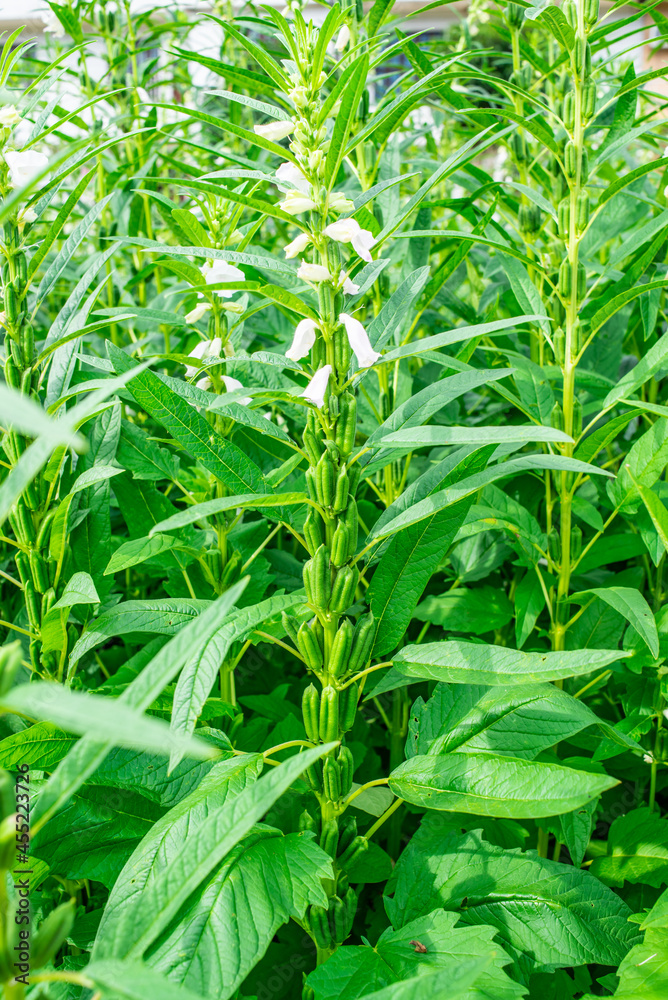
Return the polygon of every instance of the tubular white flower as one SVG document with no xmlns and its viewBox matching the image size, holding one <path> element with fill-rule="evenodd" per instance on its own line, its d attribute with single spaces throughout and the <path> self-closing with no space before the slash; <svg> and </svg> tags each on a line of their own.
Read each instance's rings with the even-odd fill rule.
<svg viewBox="0 0 668 1000">
<path fill-rule="evenodd" d="M 204 376 L 195 383 L 197 388 L 203 390 L 207 390 L 212 386 L 212 382 L 209 376 Z"/>
<path fill-rule="evenodd" d="M 215 356 L 219 356 L 221 351 L 222 343 L 222 339 L 218 337 L 211 340 L 201 340 L 187 356 L 200 360 L 204 357 Z M 186 366 L 186 377 L 190 378 L 200 370 L 198 366 Z"/>
<path fill-rule="evenodd" d="M 42 153 L 32 150 L 26 151 L 8 151 L 4 154 L 9 170 L 9 177 L 11 185 L 15 187 L 23 187 L 36 177 L 48 164 L 48 158 Z"/>
<path fill-rule="evenodd" d="M 297 272 L 298 277 L 308 281 L 317 283 L 330 280 L 332 277 L 329 271 L 325 266 L 306 262 L 302 262 Z"/>
<path fill-rule="evenodd" d="M 317 371 L 311 379 L 307 387 L 300 395 L 307 400 L 319 408 L 323 407 L 325 393 L 332 370 L 332 365 L 325 365 Z"/>
<path fill-rule="evenodd" d="M 358 320 L 344 313 L 339 315 L 339 321 L 344 325 L 350 346 L 356 357 L 359 368 L 366 368 L 370 367 L 382 356 L 372 348 L 365 328 Z"/>
<path fill-rule="evenodd" d="M 350 218 L 339 220 L 328 225 L 324 230 L 325 235 L 339 242 L 352 244 L 353 248 L 360 257 L 368 262 L 372 261 L 370 250 L 376 243 L 375 236 L 368 230 L 362 229 L 356 220 Z"/>
<path fill-rule="evenodd" d="M 339 31 L 335 44 L 335 50 L 338 52 L 343 52 L 350 42 L 351 35 L 350 30 L 347 24 L 344 24 Z"/>
<path fill-rule="evenodd" d="M 294 361 L 298 361 L 307 355 L 315 343 L 317 326 L 315 322 L 309 318 L 305 318 L 299 322 L 296 328 L 291 346 L 285 353 L 285 356 Z"/>
<path fill-rule="evenodd" d="M 286 259 L 294 258 L 305 251 L 312 241 L 310 236 L 306 233 L 300 233 L 297 237 L 284 248 L 284 251 Z"/>
<path fill-rule="evenodd" d="M 360 286 L 353 282 L 348 276 L 345 270 L 341 270 L 339 274 L 338 283 L 341 287 L 344 295 L 353 295 L 359 293 Z"/>
<path fill-rule="evenodd" d="M 354 204 L 350 199 L 346 198 L 344 194 L 338 192 L 334 192 L 329 197 L 329 202 L 328 202 L 330 210 L 338 213 L 351 212 L 354 208 Z"/>
<path fill-rule="evenodd" d="M 291 215 L 297 215 L 315 208 L 316 204 L 311 197 L 296 190 L 290 190 L 283 201 L 279 203 L 279 207 L 285 212 Z"/>
<path fill-rule="evenodd" d="M 207 285 L 225 282 L 241 281 L 245 281 L 245 274 L 241 269 L 222 260 L 214 260 L 207 263 L 200 268 L 200 272 L 205 279 Z M 218 294 L 225 298 L 230 298 L 235 294 L 235 290 L 217 290 L 216 294 Z"/>
<path fill-rule="evenodd" d="M 253 126 L 255 133 L 259 136 L 272 141 L 277 141 L 286 137 L 292 133 L 295 127 L 294 122 L 290 121 L 277 120 L 266 124 Z"/>
<path fill-rule="evenodd" d="M 311 193 L 311 185 L 303 173 L 298 167 L 291 163 L 286 161 L 277 169 L 276 174 L 277 179 L 282 183 L 288 183 L 307 196 Z"/>
<path fill-rule="evenodd" d="M 53 11 L 41 15 L 45 33 L 53 34 L 54 38 L 61 38 L 65 37 L 65 29 Z"/>
<path fill-rule="evenodd" d="M 210 304 L 207 302 L 199 302 L 185 317 L 185 321 L 190 324 L 194 324 L 200 320 L 210 308 Z"/>
<path fill-rule="evenodd" d="M 226 389 L 229 393 L 241 389 L 245 388 L 240 381 L 230 376 L 224 375 L 223 374 L 222 379 Z M 238 398 L 237 402 L 244 406 L 248 406 L 252 400 L 250 396 Z"/>
<path fill-rule="evenodd" d="M 21 122 L 22 118 L 14 105 L 8 105 L 0 109 L 0 126 L 5 127 L 10 127 Z"/>
</svg>

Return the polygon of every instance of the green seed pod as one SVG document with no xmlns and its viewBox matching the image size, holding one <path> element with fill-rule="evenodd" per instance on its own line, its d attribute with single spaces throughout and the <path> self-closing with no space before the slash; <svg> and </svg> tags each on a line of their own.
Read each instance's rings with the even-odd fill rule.
<svg viewBox="0 0 668 1000">
<path fill-rule="evenodd" d="M 41 601 L 38 597 L 34 586 L 30 580 L 24 585 L 24 599 L 30 624 L 33 629 L 39 630 L 40 626 L 40 619 Z"/>
<path fill-rule="evenodd" d="M 340 794 L 345 797 L 349 794 L 352 785 L 354 770 L 354 761 L 352 753 L 347 746 L 341 746 L 337 754 L 336 759 L 339 767 L 340 783 Z"/>
<path fill-rule="evenodd" d="M 573 58 L 576 74 L 580 80 L 588 80 L 591 74 L 591 49 L 588 42 L 580 36 L 576 36 L 573 52 Z"/>
<path fill-rule="evenodd" d="M 339 857 L 337 863 L 340 867 L 345 868 L 349 867 L 363 855 L 368 850 L 369 844 L 365 837 L 357 836 Z"/>
<path fill-rule="evenodd" d="M 577 169 L 577 153 L 576 148 L 572 141 L 566 143 L 564 150 L 564 173 L 567 179 L 572 180 L 576 179 Z"/>
<path fill-rule="evenodd" d="M 571 90 L 565 94 L 563 103 L 562 120 L 567 131 L 572 132 L 575 124 L 575 92 Z"/>
<path fill-rule="evenodd" d="M 334 859 L 336 856 L 338 841 L 338 823 L 336 819 L 330 819 L 323 821 L 319 839 L 319 846 Z"/>
<path fill-rule="evenodd" d="M 336 469 L 331 457 L 327 451 L 325 451 L 318 462 L 315 468 L 315 481 L 317 501 L 324 507 L 330 507 L 335 495 L 336 473 Z"/>
<path fill-rule="evenodd" d="M 523 133 L 517 130 L 510 138 L 510 145 L 511 151 L 517 163 L 521 164 L 529 162 L 529 154 L 525 137 Z"/>
<path fill-rule="evenodd" d="M 570 219 L 570 203 L 568 199 L 562 199 L 559 203 L 557 211 L 558 221 L 558 226 L 559 234 L 564 240 L 568 238 Z"/>
<path fill-rule="evenodd" d="M 326 609 L 331 595 L 331 585 L 330 556 L 329 551 L 325 545 L 321 545 L 311 559 L 304 564 L 303 575 L 307 599 L 313 608 Z"/>
<path fill-rule="evenodd" d="M 357 406 L 355 397 L 352 393 L 345 391 L 339 398 L 339 404 L 340 410 L 335 432 L 335 440 L 344 461 L 346 461 L 354 446 L 357 421 Z"/>
<path fill-rule="evenodd" d="M 349 669 L 351 673 L 356 673 L 364 668 L 370 656 L 376 630 L 376 625 L 373 613 L 369 613 L 361 618 L 356 625 L 349 665 Z"/>
<path fill-rule="evenodd" d="M 347 565 L 342 567 L 338 570 L 331 589 L 331 595 L 329 603 L 329 611 L 336 613 L 343 613 L 353 603 L 359 576 L 358 571 Z"/>
<path fill-rule="evenodd" d="M 318 948 L 323 949 L 330 949 L 332 945 L 331 933 L 329 924 L 328 911 L 323 907 L 312 905 L 309 911 L 309 927 L 314 941 Z"/>
<path fill-rule="evenodd" d="M 331 934 L 334 944 L 342 944 L 346 939 L 349 933 L 346 904 L 337 895 L 330 899 L 328 912 L 330 929 Z"/>
<path fill-rule="evenodd" d="M 337 894 L 342 897 L 344 896 L 349 886 L 349 879 L 348 874 L 344 872 L 340 872 L 336 880 Z"/>
<path fill-rule="evenodd" d="M 511 30 L 519 30 L 522 26 L 524 18 L 524 8 L 518 4 L 514 3 L 510 3 L 506 6 L 505 15 L 508 26 Z"/>
<path fill-rule="evenodd" d="M 344 511 L 347 505 L 349 482 L 345 464 L 342 465 L 337 477 L 335 487 L 335 493 L 333 501 L 331 505 L 333 513 L 338 513 Z"/>
<path fill-rule="evenodd" d="M 351 729 L 355 721 L 359 697 L 359 685 L 356 683 L 350 684 L 341 691 L 340 698 L 339 719 L 341 732 L 346 733 Z"/>
<path fill-rule="evenodd" d="M 352 623 L 349 619 L 345 619 L 339 627 L 333 641 L 329 657 L 328 670 L 331 675 L 336 678 L 344 676 L 348 670 L 351 651 L 355 629 Z"/>
<path fill-rule="evenodd" d="M 349 495 L 352 499 L 355 497 L 362 473 L 362 468 L 359 462 L 355 462 L 348 470 L 349 480 Z"/>
<path fill-rule="evenodd" d="M 577 28 L 577 9 L 573 0 L 565 0 L 562 4 L 562 11 L 566 17 L 571 27 L 575 29 Z"/>
<path fill-rule="evenodd" d="M 576 397 L 573 402 L 573 435 L 576 439 L 581 435 L 583 423 L 583 409 L 582 404 L 578 398 Z"/>
<path fill-rule="evenodd" d="M 583 12 L 585 24 L 589 27 L 591 27 L 596 24 L 599 16 L 599 0 L 584 0 L 583 7 Z"/>
<path fill-rule="evenodd" d="M 577 198 L 576 207 L 576 230 L 578 235 L 582 235 L 587 228 L 589 220 L 589 211 L 590 205 L 588 192 L 584 191 L 580 191 Z"/>
<path fill-rule="evenodd" d="M 312 832 L 317 835 L 319 834 L 320 826 L 319 821 L 315 819 L 306 808 L 300 815 L 298 822 L 298 829 L 302 832 Z"/>
<path fill-rule="evenodd" d="M 582 351 L 584 344 L 584 333 L 581 321 L 578 318 L 573 325 L 571 337 L 571 352 L 573 357 L 578 356 Z"/>
<path fill-rule="evenodd" d="M 29 553 L 29 558 L 33 582 L 38 593 L 43 594 L 49 589 L 50 584 L 49 577 L 45 562 L 41 555 L 32 548 Z"/>
<path fill-rule="evenodd" d="M 338 849 L 340 854 L 344 853 L 357 836 L 357 821 L 355 816 L 350 813 L 346 813 L 339 821 L 339 836 Z"/>
<path fill-rule="evenodd" d="M 576 291 L 578 299 L 581 300 L 585 298 L 587 289 L 587 285 L 586 270 L 583 264 L 579 262 L 577 268 L 577 274 Z"/>
<path fill-rule="evenodd" d="M 344 521 L 339 521 L 332 539 L 331 550 L 331 561 L 334 566 L 339 567 L 349 560 L 349 533 Z"/>
<path fill-rule="evenodd" d="M 300 652 L 304 658 L 307 668 L 317 673 L 320 671 L 323 665 L 323 654 L 316 637 L 307 623 L 303 622 L 297 633 L 297 645 Z"/>
<path fill-rule="evenodd" d="M 572 270 L 570 262 L 566 259 L 560 264 L 558 283 L 558 290 L 561 296 L 567 299 L 571 292 L 572 286 Z"/>
<path fill-rule="evenodd" d="M 12 388 L 19 389 L 21 382 L 21 374 L 12 357 L 10 355 L 5 362 L 4 369 L 5 382 Z"/>
<path fill-rule="evenodd" d="M 589 121 L 595 117 L 596 111 L 596 102 L 597 98 L 596 85 L 591 79 L 584 85 L 583 92 L 583 117 L 585 121 Z"/>
<path fill-rule="evenodd" d="M 208 550 L 205 555 L 205 559 L 207 567 L 214 581 L 219 582 L 222 576 L 223 570 L 223 561 L 222 554 L 219 548 L 216 547 Z"/>
<path fill-rule="evenodd" d="M 390 398 L 386 390 L 381 390 L 379 397 L 378 411 L 382 421 L 385 421 L 389 416 L 391 412 Z"/>
<path fill-rule="evenodd" d="M 44 550 L 48 548 L 48 539 L 50 534 L 50 530 L 58 508 L 54 508 L 46 514 L 40 525 L 36 540 L 35 547 L 39 550 Z"/>
<path fill-rule="evenodd" d="M 18 317 L 19 311 L 19 305 L 15 290 L 11 284 L 5 285 L 4 294 L 4 307 L 7 318 L 10 323 L 15 323 Z"/>
<path fill-rule="evenodd" d="M 41 619 L 43 620 L 51 609 L 56 600 L 56 594 L 54 589 L 51 585 L 43 594 L 41 604 Z"/>
<path fill-rule="evenodd" d="M 23 352 L 19 342 L 13 339 L 10 343 L 11 356 L 15 362 L 18 368 L 22 370 L 24 366 Z"/>
<path fill-rule="evenodd" d="M 358 510 L 356 501 L 350 496 L 346 509 L 343 515 L 343 519 L 349 534 L 349 549 L 351 556 L 355 554 L 357 548 L 358 532 Z"/>
<path fill-rule="evenodd" d="M 310 684 L 305 690 L 302 697 L 302 713 L 304 725 L 308 739 L 314 742 L 319 742 L 319 736 L 320 697 L 318 691 L 314 685 Z"/>
<path fill-rule="evenodd" d="M 304 525 L 304 536 L 309 549 L 312 555 L 324 542 L 325 538 L 322 519 L 316 510 L 311 507 L 306 518 Z"/>
<path fill-rule="evenodd" d="M 578 560 L 582 551 L 582 531 L 578 525 L 573 525 L 571 529 L 570 540 L 570 552 L 571 560 Z"/>
<path fill-rule="evenodd" d="M 518 227 L 520 232 L 526 236 L 534 236 L 541 228 L 542 215 L 540 209 L 535 205 L 523 205 L 519 206 L 518 219 Z"/>
<path fill-rule="evenodd" d="M 24 490 L 23 495 L 23 501 L 27 509 L 33 512 L 37 510 L 39 506 L 39 486 L 37 482 L 33 480 Z"/>
<path fill-rule="evenodd" d="M 562 431 L 564 430 L 565 423 L 563 410 L 558 400 L 554 405 L 551 411 L 550 418 L 551 426 L 555 429 Z"/>
<path fill-rule="evenodd" d="M 312 466 L 316 466 L 322 454 L 322 450 L 318 445 L 316 437 L 307 427 L 303 434 L 303 443 L 309 457 L 309 460 Z"/>
<path fill-rule="evenodd" d="M 332 802 L 337 802 L 341 797 L 341 776 L 339 766 L 336 760 L 328 756 L 323 763 L 323 787 L 324 793 L 327 799 Z M 338 840 L 338 823 L 337 825 L 337 842 Z"/>
<path fill-rule="evenodd" d="M 319 722 L 319 735 L 321 740 L 326 743 L 339 739 L 339 691 L 332 686 L 328 685 L 323 688 L 320 699 Z"/>
<path fill-rule="evenodd" d="M 562 328 L 558 327 L 553 337 L 554 352 L 556 365 L 563 366 L 565 359 L 565 334 Z"/>
<path fill-rule="evenodd" d="M 525 90 L 529 90 L 533 84 L 534 74 L 533 68 L 529 62 L 525 61 L 522 66 L 520 71 L 521 77 L 521 85 Z"/>
<path fill-rule="evenodd" d="M 317 761 L 308 767 L 305 773 L 308 781 L 314 792 L 322 793 L 322 766 L 320 761 Z"/>
<path fill-rule="evenodd" d="M 339 414 L 339 399 L 338 394 L 332 393 L 329 398 L 327 409 L 328 414 L 332 421 L 337 421 Z M 333 444 L 328 440 L 324 443 L 329 447 Z"/>
<path fill-rule="evenodd" d="M 15 562 L 22 584 L 25 585 L 31 578 L 30 564 L 26 553 L 22 552 L 17 552 L 15 556 Z"/>
<path fill-rule="evenodd" d="M 352 353 L 348 339 L 344 328 L 341 324 L 334 332 L 333 336 L 334 358 L 334 366 L 337 373 L 344 378 L 347 374 L 349 369 Z"/>
<path fill-rule="evenodd" d="M 292 615 L 283 610 L 281 613 L 281 622 L 286 634 L 296 646 L 297 644 L 297 636 L 300 624 L 298 620 Z"/>
<path fill-rule="evenodd" d="M 307 468 L 305 475 L 307 495 L 311 501 L 318 502 L 318 497 L 315 482 L 315 470 L 311 468 Z"/>
<path fill-rule="evenodd" d="M 583 148 L 581 158 L 580 183 L 583 184 L 587 181 L 589 173 L 588 157 L 588 153 L 586 149 Z"/>
<path fill-rule="evenodd" d="M 76 910 L 76 904 L 74 898 L 68 902 L 57 907 L 42 923 L 32 942 L 31 949 L 31 961 L 34 968 L 39 969 L 54 959 L 56 955 L 68 936 L 73 926 Z"/>
<path fill-rule="evenodd" d="M 24 358 L 25 364 L 32 366 L 35 355 L 35 350 L 34 331 L 31 322 L 25 322 L 22 327 L 21 332 L 21 345 Z"/>
</svg>

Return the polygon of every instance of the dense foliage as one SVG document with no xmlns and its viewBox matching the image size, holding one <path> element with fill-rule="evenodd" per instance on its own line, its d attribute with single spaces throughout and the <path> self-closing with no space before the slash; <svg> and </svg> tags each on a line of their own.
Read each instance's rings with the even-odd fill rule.
<svg viewBox="0 0 668 1000">
<path fill-rule="evenodd" d="M 668 996 L 668 621 L 664 572 L 668 542 L 667 166 L 661 69 L 636 73 L 634 59 L 668 42 L 668 21 L 656 9 L 580 0 L 534 6 L 475 3 L 457 28 L 424 34 L 394 14 L 391 0 L 308 8 L 213 4 L 210 14 L 110 0 L 51 2 L 44 42 L 15 31 L 0 54 L 0 239 L 4 383 L 0 385 L 0 629 L 0 978 L 7 999 L 254 1000 L 475 1000 L 662 999 Z"/>
</svg>

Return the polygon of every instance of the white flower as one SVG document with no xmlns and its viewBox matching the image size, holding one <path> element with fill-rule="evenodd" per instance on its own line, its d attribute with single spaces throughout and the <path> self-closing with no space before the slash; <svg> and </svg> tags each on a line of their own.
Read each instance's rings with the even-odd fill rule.
<svg viewBox="0 0 668 1000">
<path fill-rule="evenodd" d="M 281 120 L 272 122 L 262 125 L 254 125 L 254 132 L 259 136 L 272 141 L 277 141 L 286 137 L 292 133 L 294 129 L 294 122 Z"/>
<path fill-rule="evenodd" d="M 654 761 L 653 755 L 650 753 L 645 753 L 643 756 L 643 761 L 647 764 L 652 764 Z"/>
<path fill-rule="evenodd" d="M 37 218 L 37 214 L 33 208 L 25 208 L 20 211 L 17 222 L 20 228 L 28 224 L 35 222 Z"/>
<path fill-rule="evenodd" d="M 342 289 L 344 295 L 354 295 L 359 292 L 360 286 L 355 283 L 350 279 L 345 271 L 341 270 L 339 275 L 338 282 Z"/>
<path fill-rule="evenodd" d="M 339 31 L 335 44 L 335 50 L 338 52 L 343 52 L 350 42 L 351 35 L 350 30 L 347 24 L 344 24 Z"/>
<path fill-rule="evenodd" d="M 305 318 L 299 322 L 296 328 L 291 346 L 285 353 L 285 356 L 294 361 L 298 361 L 307 355 L 315 343 L 317 326 L 315 322 L 309 318 Z"/>
<path fill-rule="evenodd" d="M 308 247 L 312 241 L 310 236 L 306 233 L 300 233 L 297 237 L 284 248 L 285 258 L 290 259 L 296 257 Z"/>
<path fill-rule="evenodd" d="M 207 390 L 212 386 L 212 382 L 209 376 L 204 376 L 206 377 L 201 378 L 195 383 L 197 388 L 203 390 Z"/>
<path fill-rule="evenodd" d="M 304 174 L 298 167 L 291 163 L 286 161 L 277 169 L 276 174 L 277 179 L 282 183 L 287 183 L 304 194 L 309 195 L 311 191 L 311 186 Z"/>
<path fill-rule="evenodd" d="M 197 323 L 210 308 L 209 302 L 199 302 L 192 311 L 186 314 L 185 319 L 186 323 L 193 324 Z"/>
<path fill-rule="evenodd" d="M 23 187 L 32 181 L 48 164 L 48 158 L 43 154 L 33 150 L 26 151 L 5 151 L 5 159 L 9 168 L 9 177 L 11 185 L 15 187 Z"/>
<path fill-rule="evenodd" d="M 339 315 L 339 320 L 345 327 L 347 336 L 351 349 L 355 354 L 360 368 L 366 368 L 370 367 L 381 357 L 380 353 L 373 350 L 364 326 L 358 320 L 344 313 Z"/>
<path fill-rule="evenodd" d="M 0 109 L 0 126 L 7 128 L 20 123 L 22 119 L 14 105 L 8 105 Z"/>
<path fill-rule="evenodd" d="M 221 351 L 222 341 L 220 337 L 210 340 L 201 340 L 187 356 L 200 360 L 204 357 L 215 356 L 219 356 Z M 197 366 L 186 366 L 186 377 L 190 378 L 196 374 L 201 369 Z"/>
<path fill-rule="evenodd" d="M 339 192 L 335 192 L 330 194 L 328 203 L 330 210 L 339 213 L 351 212 L 354 208 L 354 203 L 343 194 Z"/>
<path fill-rule="evenodd" d="M 344 243 L 350 242 L 358 255 L 367 262 L 372 262 L 370 251 L 377 241 L 369 230 L 362 229 L 356 220 L 350 218 L 336 221 L 327 226 L 324 230 L 325 235 L 336 241 Z"/>
<path fill-rule="evenodd" d="M 279 206 L 283 211 L 291 215 L 296 215 L 314 209 L 316 206 L 315 202 L 307 195 L 295 190 L 290 190 Z"/>
<path fill-rule="evenodd" d="M 65 36 L 65 31 L 60 21 L 52 10 L 42 15 L 42 19 L 45 33 L 49 33 L 53 34 L 55 38 L 61 38 Z"/>
<path fill-rule="evenodd" d="M 222 260 L 213 260 L 208 262 L 200 268 L 200 272 L 205 279 L 207 285 L 225 282 L 241 281 L 245 281 L 245 274 L 241 269 Z M 230 298 L 235 294 L 234 290 L 220 290 L 216 293 L 225 298 Z"/>
<path fill-rule="evenodd" d="M 240 381 L 230 376 L 223 375 L 222 378 L 227 391 L 230 392 L 244 388 Z M 241 405 L 248 406 L 252 400 L 251 397 L 245 396 L 235 400 Z"/>
<path fill-rule="evenodd" d="M 332 370 L 332 365 L 326 365 L 317 371 L 311 379 L 307 387 L 300 395 L 308 401 L 312 403 L 319 408 L 323 406 L 325 393 Z"/>
<path fill-rule="evenodd" d="M 0 310 L 0 325 L 6 326 L 7 324 L 7 316 L 6 311 L 2 310 L 1 312 Z"/>
<path fill-rule="evenodd" d="M 302 262 L 297 272 L 298 277 L 310 282 L 321 282 L 331 280 L 331 275 L 329 271 L 325 266 L 306 262 Z"/>
</svg>

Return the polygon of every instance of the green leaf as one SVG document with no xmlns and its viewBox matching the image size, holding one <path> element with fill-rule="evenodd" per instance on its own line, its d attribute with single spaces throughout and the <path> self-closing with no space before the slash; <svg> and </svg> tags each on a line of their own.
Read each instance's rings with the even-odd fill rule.
<svg viewBox="0 0 668 1000">
<path fill-rule="evenodd" d="M 596 856 L 590 865 L 592 873 L 611 886 L 622 886 L 625 881 L 635 884 L 640 883 L 658 888 L 668 883 L 668 820 L 643 805 L 613 820 L 608 833 L 607 852 L 606 856 Z"/>
<path fill-rule="evenodd" d="M 304 505 L 310 501 L 305 493 L 288 493 L 264 495 L 260 495 L 253 493 L 245 493 L 236 496 L 222 497 L 194 505 L 155 525 L 150 533 L 150 537 L 157 533 L 175 530 L 224 511 L 239 508 L 259 509 L 298 505 Z"/>
<path fill-rule="evenodd" d="M 635 512 L 639 504 L 637 493 L 638 486 L 650 488 L 657 482 L 668 462 L 668 419 L 663 417 L 655 422 L 631 447 L 621 467 L 616 480 L 608 485 L 608 496 L 615 506 L 626 514 Z"/>
<path fill-rule="evenodd" d="M 540 25 L 545 24 L 552 34 L 562 47 L 569 51 L 573 48 L 575 40 L 575 31 L 560 8 L 550 4 L 550 5 L 540 8 L 536 14 L 536 8 L 531 8 L 524 16 Z"/>
<path fill-rule="evenodd" d="M 397 767 L 390 775 L 389 786 L 395 795 L 415 805 L 425 808 L 511 818 L 526 818 L 553 815 L 579 808 L 618 783 L 615 779 L 548 763 L 542 763 L 484 753 L 472 753 L 459 750 L 444 756 L 422 755 L 413 757 Z"/>
<path fill-rule="evenodd" d="M 113 1000 L 146 1000 L 148 996 L 159 997 L 164 1000 L 201 1000 L 201 995 L 181 986 L 140 962 L 123 960 L 92 961 L 85 967 L 83 975 L 92 983 L 91 988 L 98 990 L 102 998 Z"/>
<path fill-rule="evenodd" d="M 655 620 L 648 603 L 639 591 L 632 588 L 612 587 L 591 588 L 569 596 L 569 600 L 583 602 L 589 594 L 596 596 L 624 616 L 639 634 L 646 644 L 653 657 L 658 658 L 659 654 L 659 636 Z"/>
<path fill-rule="evenodd" d="M 232 490 L 241 493 L 253 492 L 262 494 L 270 492 L 259 469 L 237 446 L 217 435 L 213 435 L 210 426 L 202 415 L 178 397 L 151 372 L 143 371 L 132 380 L 131 390 L 135 400 L 211 473 Z M 116 369 L 122 372 L 131 371 L 135 363 L 121 350 L 107 341 L 109 356 Z"/>
<path fill-rule="evenodd" d="M 439 971 L 449 970 L 452 976 L 459 964 L 477 958 L 491 959 L 491 963 L 477 976 L 474 986 L 466 994 L 467 1000 L 482 1000 L 492 996 L 497 1000 L 519 1000 L 524 991 L 520 984 L 512 982 L 503 970 L 509 959 L 492 939 L 494 931 L 486 927 L 455 927 L 457 915 L 443 910 L 436 910 L 396 930 L 386 928 L 375 946 L 341 946 L 327 961 L 308 976 L 308 984 L 315 990 L 315 1000 L 353 1000 L 357 997 L 367 997 L 369 992 L 418 978 L 425 991 L 418 996 L 430 997 L 429 978 Z M 426 951 L 416 951 L 415 941 L 423 945 Z"/>
<path fill-rule="evenodd" d="M 429 426 L 403 429 L 383 436 L 375 443 L 385 446 L 399 448 L 441 447 L 448 445 L 472 445 L 479 446 L 491 443 L 500 444 L 537 441 L 568 442 L 573 440 L 562 431 L 552 428 L 535 425 L 507 426 L 499 427 L 457 427 Z"/>
<path fill-rule="evenodd" d="M 133 539 L 122 544 L 113 554 L 103 574 L 109 575 L 139 564 L 160 554 L 171 549 L 174 545 L 178 544 L 178 540 L 170 536 L 160 535 Z"/>
<path fill-rule="evenodd" d="M 97 593 L 93 580 L 89 574 L 85 572 L 78 572 L 73 575 L 67 583 L 61 597 L 53 606 L 55 608 L 70 608 L 76 605 L 85 604 L 96 604 L 100 603 L 100 599 Z"/>
<path fill-rule="evenodd" d="M 477 589 L 455 588 L 439 596 L 431 595 L 416 608 L 414 616 L 417 620 L 439 625 L 452 631 L 467 632 L 478 635 L 501 628 L 511 620 L 513 615 L 513 606 L 503 591 L 488 587 L 482 587 Z"/>
<path fill-rule="evenodd" d="M 526 652 L 505 647 L 451 640 L 444 642 L 405 646 L 393 659 L 395 668 L 405 676 L 459 684 L 520 684 L 559 680 L 600 670 L 628 655 L 624 651 L 595 649 L 542 652 Z"/>
<path fill-rule="evenodd" d="M 324 171 L 324 183 L 329 188 L 332 182 L 336 177 L 339 167 L 343 159 L 350 130 L 357 112 L 358 106 L 367 83 L 369 60 L 367 54 L 358 57 L 342 96 L 340 107 L 335 120 L 329 149 L 325 160 Z"/>
<path fill-rule="evenodd" d="M 480 830 L 462 835 L 424 823 L 398 861 L 389 891 L 394 891 L 394 898 L 386 900 L 387 913 L 395 926 L 401 926 L 440 906 L 459 915 L 461 925 L 485 925 L 497 928 L 499 944 L 514 957 L 522 978 L 536 971 L 593 963 L 616 966 L 636 939 L 636 932 L 627 919 L 632 914 L 627 904 L 588 872 L 514 849 L 495 846 L 483 840 Z"/>
<path fill-rule="evenodd" d="M 162 869 L 140 895 L 133 891 L 133 901 L 125 904 L 113 923 L 111 917 L 106 918 L 100 929 L 93 956 L 138 957 L 163 933 L 194 891 L 240 841 L 271 806 L 310 765 L 332 749 L 337 744 L 327 743 L 292 757 L 230 799 L 221 807 L 213 809 L 202 823 L 190 833 L 178 854 Z M 106 911 L 110 914 L 114 911 L 109 906 Z"/>
<path fill-rule="evenodd" d="M 164 753 L 171 746 L 199 759 L 205 759 L 215 755 L 211 747 L 198 738 L 171 734 L 167 725 L 160 720 L 144 716 L 140 712 L 117 701 L 83 692 L 67 689 L 58 684 L 38 681 L 30 684 L 20 685 L 1 697 L 2 710 L 16 712 L 38 720 L 50 721 L 66 731 L 82 735 L 93 735 L 100 741 L 106 740 L 115 745 Z"/>
</svg>

